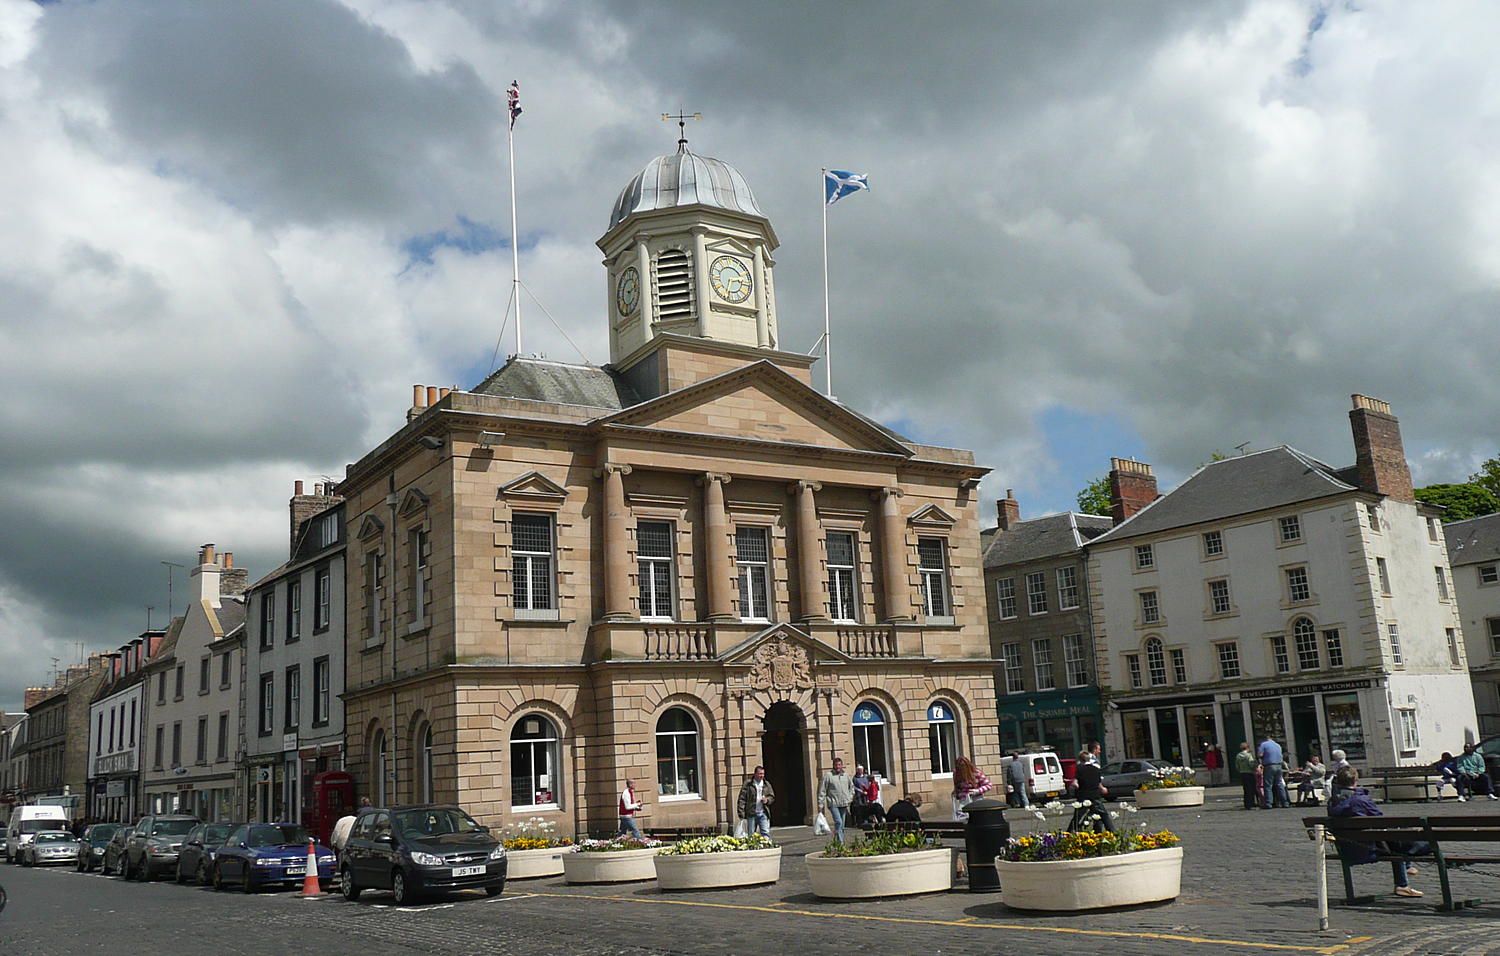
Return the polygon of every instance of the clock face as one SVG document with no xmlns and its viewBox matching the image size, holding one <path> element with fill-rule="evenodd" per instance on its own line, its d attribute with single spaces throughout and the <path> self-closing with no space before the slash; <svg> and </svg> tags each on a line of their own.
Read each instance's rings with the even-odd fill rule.
<svg viewBox="0 0 1500 956">
<path fill-rule="evenodd" d="M 617 308 L 621 315 L 628 316 L 635 312 L 639 303 L 640 289 L 639 274 L 635 266 L 626 268 L 620 275 L 617 282 L 616 297 Z"/>
<path fill-rule="evenodd" d="M 753 288 L 753 283 L 749 270 L 744 263 L 730 256 L 720 256 L 714 260 L 710 268 L 710 282 L 715 293 L 727 303 L 741 303 L 748 299 Z"/>
</svg>

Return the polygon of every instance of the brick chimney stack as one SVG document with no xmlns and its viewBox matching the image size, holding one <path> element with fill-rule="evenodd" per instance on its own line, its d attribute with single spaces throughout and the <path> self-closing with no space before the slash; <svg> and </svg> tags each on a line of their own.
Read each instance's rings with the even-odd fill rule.
<svg viewBox="0 0 1500 956">
<path fill-rule="evenodd" d="M 313 487 L 313 494 L 305 494 L 303 481 L 294 481 L 294 494 L 290 500 L 290 552 L 295 552 L 298 541 L 308 520 L 344 500 L 331 494 L 331 484 L 315 483 Z"/>
<path fill-rule="evenodd" d="M 1387 496 L 1394 501 L 1415 502 L 1409 468 L 1406 460 L 1398 421 L 1387 402 L 1359 394 L 1353 394 L 1350 419 L 1356 455 L 1359 488 L 1366 491 Z"/>
<path fill-rule="evenodd" d="M 997 501 L 998 521 L 998 526 L 1001 531 L 1006 531 L 1021 521 L 1019 501 L 1015 498 L 1013 489 L 1007 489 L 1006 497 Z"/>
<path fill-rule="evenodd" d="M 27 687 L 25 690 L 23 703 L 24 709 L 29 710 L 47 698 L 52 693 L 52 688 L 48 687 Z"/>
<path fill-rule="evenodd" d="M 1120 524 L 1160 497 L 1157 491 L 1157 481 L 1149 464 L 1128 459 L 1112 458 L 1109 477 L 1111 516 L 1114 525 Z"/>
</svg>

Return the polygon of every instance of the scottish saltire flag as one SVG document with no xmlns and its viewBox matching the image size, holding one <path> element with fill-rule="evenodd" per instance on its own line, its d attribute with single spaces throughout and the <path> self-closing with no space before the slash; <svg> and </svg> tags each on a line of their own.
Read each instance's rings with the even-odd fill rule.
<svg viewBox="0 0 1500 956">
<path fill-rule="evenodd" d="M 846 171 L 834 170 L 825 170 L 825 205 L 831 205 L 839 199 L 854 192 L 870 189 L 867 176 Z"/>
<path fill-rule="evenodd" d="M 521 115 L 522 111 L 519 101 L 519 87 L 517 81 L 513 81 L 508 90 L 508 98 L 509 120 L 510 128 L 513 129 L 517 118 Z"/>
</svg>

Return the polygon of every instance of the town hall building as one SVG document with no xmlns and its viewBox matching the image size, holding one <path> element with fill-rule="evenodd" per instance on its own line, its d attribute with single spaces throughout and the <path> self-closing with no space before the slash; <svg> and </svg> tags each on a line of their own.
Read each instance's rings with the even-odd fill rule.
<svg viewBox="0 0 1500 956">
<path fill-rule="evenodd" d="M 378 802 L 455 801 L 492 826 L 543 816 L 564 832 L 613 830 L 620 787 L 633 780 L 647 826 L 731 826 L 737 789 L 757 764 L 765 764 L 777 794 L 773 823 L 803 824 L 815 813 L 814 786 L 835 757 L 868 766 L 887 780 L 886 793 L 921 793 L 939 814 L 949 806 L 955 760 L 963 755 L 998 773 L 996 705 L 979 540 L 977 486 L 985 472 L 967 451 L 927 446 L 903 437 L 812 388 L 811 357 L 781 348 L 773 280 L 776 235 L 740 173 L 724 162 L 693 154 L 682 141 L 677 152 L 654 159 L 623 188 L 602 238 L 611 360 L 605 367 L 515 357 L 470 391 L 417 388 L 406 426 L 349 468 L 333 492 L 345 500 L 348 533 L 347 764 L 361 793 Z"/>
</svg>

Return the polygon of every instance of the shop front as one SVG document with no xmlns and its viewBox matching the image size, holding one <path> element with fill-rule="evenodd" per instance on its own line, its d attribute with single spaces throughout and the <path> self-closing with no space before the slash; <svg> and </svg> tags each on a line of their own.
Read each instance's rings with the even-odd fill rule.
<svg viewBox="0 0 1500 956">
<path fill-rule="evenodd" d="M 1098 691 L 1092 688 L 1068 691 L 1035 693 L 1000 699 L 997 703 L 1000 728 L 1001 749 L 1005 752 L 1027 752 L 1050 749 L 1065 757 L 1073 757 L 1090 741 L 1103 739 L 1103 728 Z"/>
</svg>

